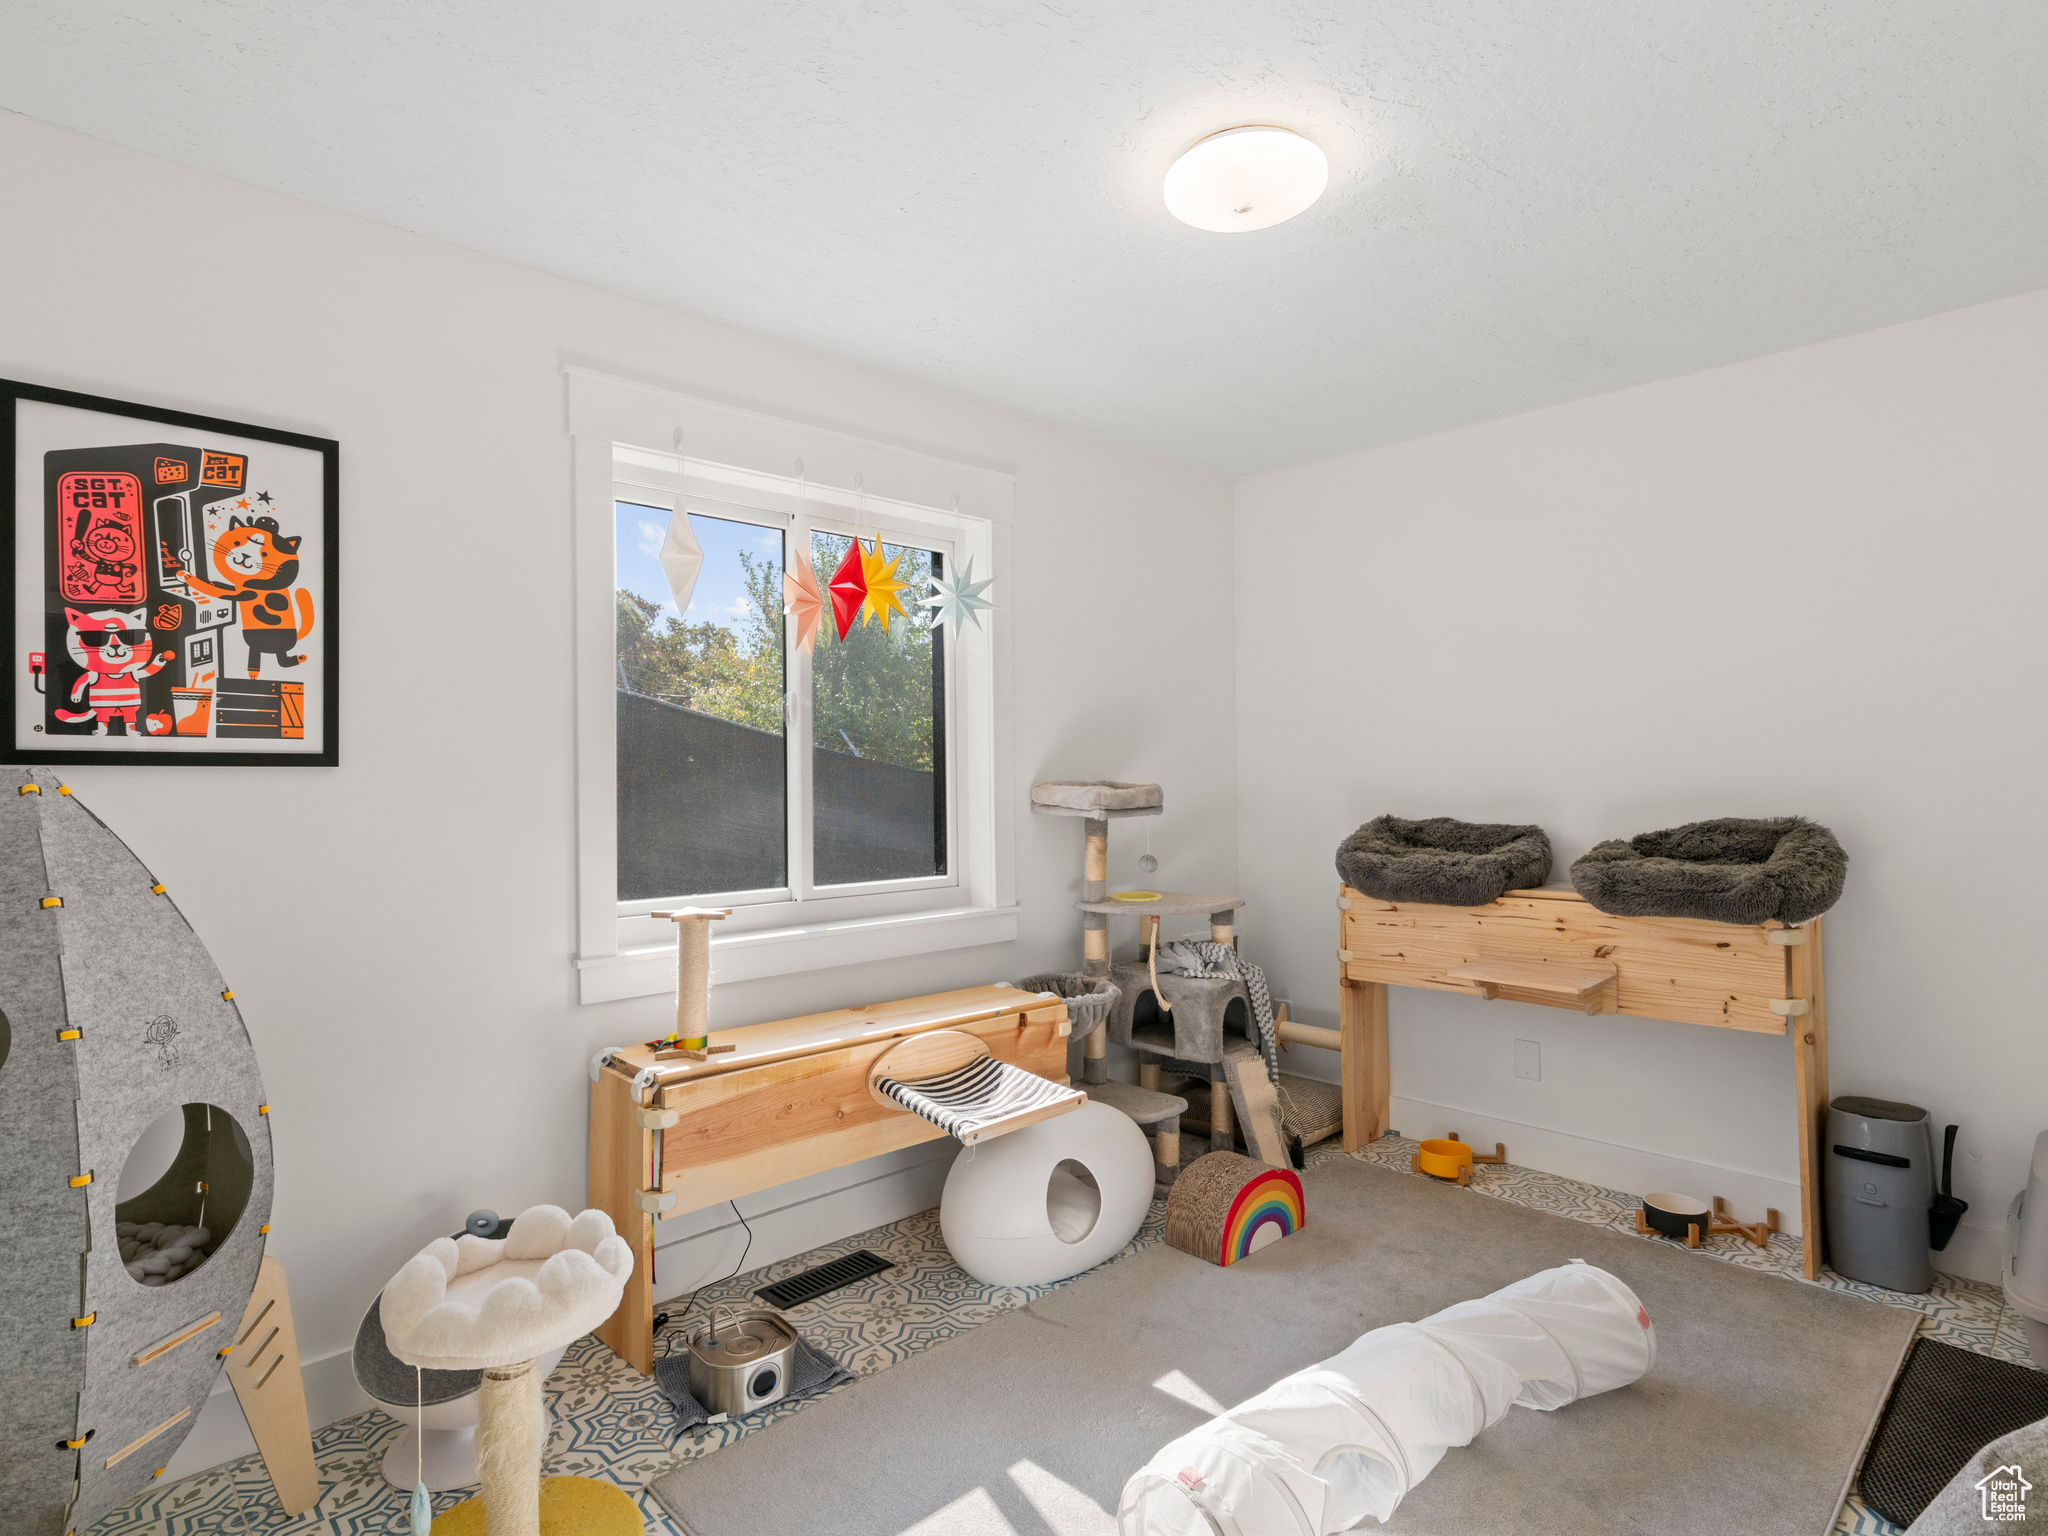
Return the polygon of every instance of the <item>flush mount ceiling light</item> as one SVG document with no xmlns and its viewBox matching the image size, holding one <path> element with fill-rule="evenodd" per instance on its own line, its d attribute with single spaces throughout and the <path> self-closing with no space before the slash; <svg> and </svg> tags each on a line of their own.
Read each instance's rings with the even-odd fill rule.
<svg viewBox="0 0 2048 1536">
<path fill-rule="evenodd" d="M 1318 200 L 1328 184 L 1328 161 L 1321 148 L 1302 136 L 1279 126 L 1251 125 L 1222 130 L 1199 141 L 1177 159 L 1166 175 L 1164 193 L 1167 209 L 1180 221 L 1209 232 L 1247 232 L 1271 227 L 1306 210 Z"/>
</svg>

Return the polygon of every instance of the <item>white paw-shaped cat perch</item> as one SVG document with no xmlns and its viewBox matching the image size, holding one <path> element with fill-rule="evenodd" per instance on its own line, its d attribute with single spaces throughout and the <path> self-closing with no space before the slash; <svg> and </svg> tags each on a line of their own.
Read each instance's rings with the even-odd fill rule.
<svg viewBox="0 0 2048 1536">
<path fill-rule="evenodd" d="M 617 1307 L 634 1263 L 631 1250 L 602 1210 L 586 1210 L 574 1218 L 558 1207 L 542 1205 L 521 1213 L 501 1242 L 469 1235 L 432 1241 L 394 1276 L 381 1293 L 381 1313 L 387 1346 L 399 1361 L 428 1369 L 482 1371 L 477 1442 L 482 1494 L 435 1520 L 445 1532 L 482 1531 L 487 1510 L 490 1536 L 537 1536 L 548 1528 L 540 1472 L 540 1381 L 535 1358 L 567 1345 L 605 1321 Z M 641 1531 L 638 1508 L 621 1489 L 590 1479 L 551 1478 L 545 1496 L 565 1525 L 580 1519 L 579 1529 Z"/>
</svg>

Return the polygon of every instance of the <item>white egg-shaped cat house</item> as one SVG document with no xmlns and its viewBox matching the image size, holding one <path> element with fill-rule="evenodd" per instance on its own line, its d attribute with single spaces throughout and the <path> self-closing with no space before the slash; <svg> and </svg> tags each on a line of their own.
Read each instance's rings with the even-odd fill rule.
<svg viewBox="0 0 2048 1536">
<path fill-rule="evenodd" d="M 1155 1193 L 1152 1151 L 1145 1134 L 1125 1115 L 1103 1104 L 1091 1103 L 965 1150 L 954 1161 L 942 1194 L 940 1213 L 943 1240 L 961 1267 L 983 1283 L 1021 1286 L 1047 1283 L 1080 1273 L 1111 1257 L 1137 1234 Z"/>
<path fill-rule="evenodd" d="M 83 1531 L 154 1481 L 195 1423 L 254 1287 L 268 1229 L 273 1183 L 267 1110 L 254 1052 L 230 990 L 162 883 L 52 773 L 0 779 L 0 1225 L 10 1249 L 0 1273 L 0 1351 L 7 1363 L 0 1418 L 0 1531 L 27 1536 Z"/>
</svg>

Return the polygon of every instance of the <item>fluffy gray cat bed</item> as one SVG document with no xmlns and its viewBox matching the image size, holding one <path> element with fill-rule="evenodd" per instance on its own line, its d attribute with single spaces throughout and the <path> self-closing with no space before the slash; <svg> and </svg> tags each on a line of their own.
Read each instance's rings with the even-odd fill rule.
<svg viewBox="0 0 2048 1536">
<path fill-rule="evenodd" d="M 1761 819 L 1731 818 L 1703 821 L 1598 844 L 1571 865 L 1571 883 L 1590 905 L 1613 915 L 1692 918 L 1752 926 L 1772 919 L 1795 926 L 1823 913 L 1839 899 L 1845 884 L 1847 855 L 1830 830 L 1801 817 Z"/>
<path fill-rule="evenodd" d="M 1339 846 L 1335 865 L 1343 882 L 1363 894 L 1387 901 L 1470 907 L 1488 905 L 1508 890 L 1543 886 L 1553 863 L 1550 842 L 1541 828 L 1533 825 L 1474 824 L 1443 817 L 1414 821 L 1383 815 L 1359 828 Z"/>
</svg>

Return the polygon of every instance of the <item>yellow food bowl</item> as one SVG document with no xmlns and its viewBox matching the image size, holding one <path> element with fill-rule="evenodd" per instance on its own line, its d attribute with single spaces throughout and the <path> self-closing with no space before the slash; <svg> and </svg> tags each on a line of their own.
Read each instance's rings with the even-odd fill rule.
<svg viewBox="0 0 2048 1536">
<path fill-rule="evenodd" d="M 1161 893 L 1152 891 L 1140 891 L 1135 890 L 1115 893 L 1109 899 L 1126 902 L 1152 902 L 1162 899 Z"/>
<path fill-rule="evenodd" d="M 1432 1139 L 1420 1142 L 1415 1161 L 1420 1171 L 1441 1179 L 1458 1180 L 1461 1170 L 1470 1168 L 1475 1158 L 1470 1146 L 1455 1140 Z"/>
</svg>

